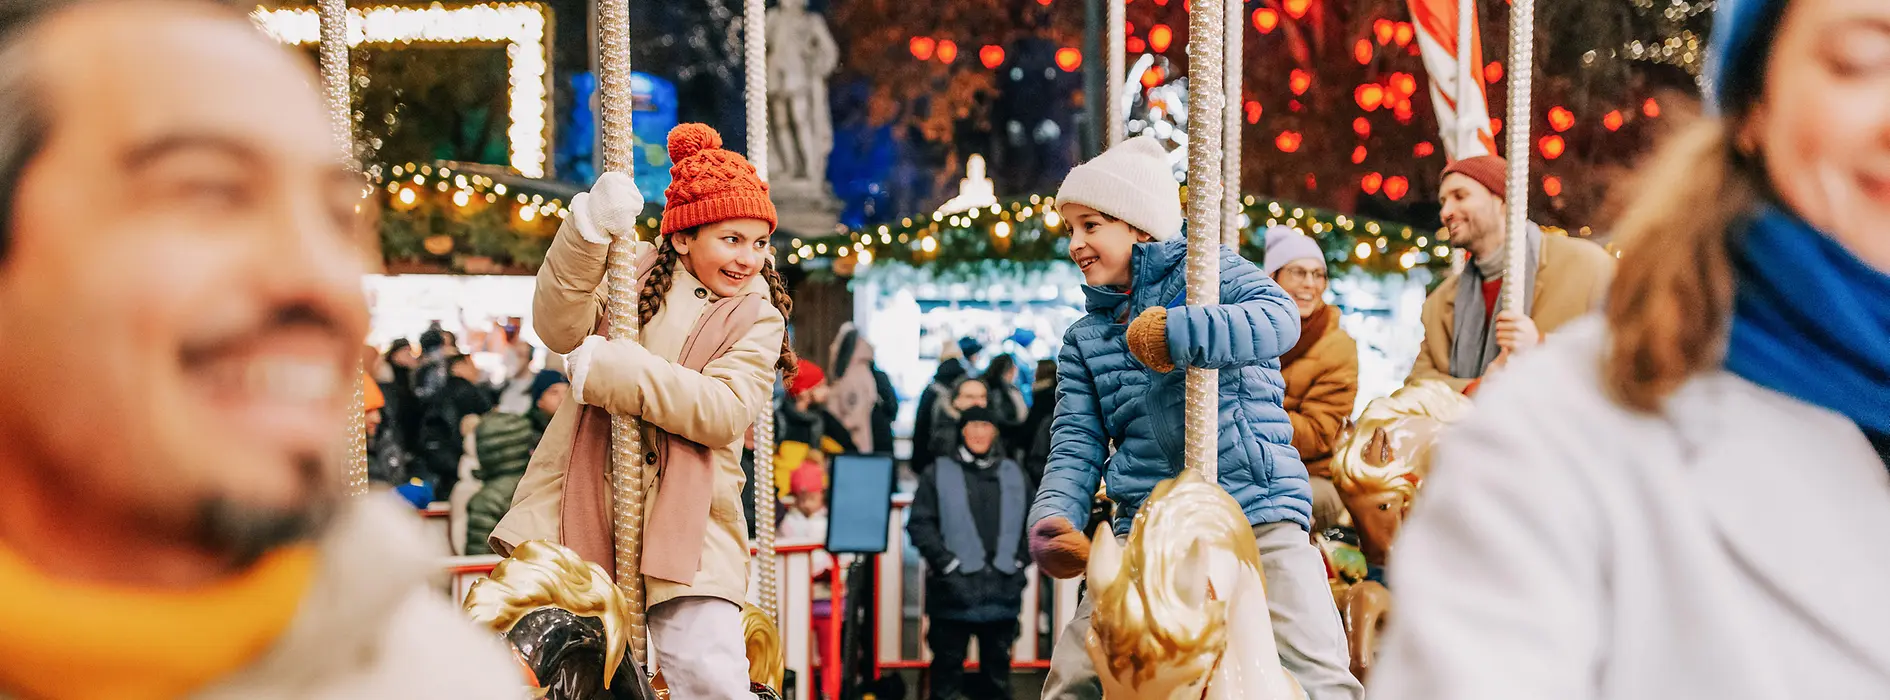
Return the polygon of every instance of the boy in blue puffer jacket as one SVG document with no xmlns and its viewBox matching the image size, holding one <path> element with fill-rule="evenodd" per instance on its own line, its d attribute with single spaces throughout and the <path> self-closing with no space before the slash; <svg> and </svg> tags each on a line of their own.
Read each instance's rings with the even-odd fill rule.
<svg viewBox="0 0 1890 700">
<path fill-rule="evenodd" d="M 1272 618 L 1283 664 L 1314 700 L 1354 700 L 1363 690 L 1350 673 L 1344 633 L 1327 581 L 1323 560 L 1308 538 L 1311 494 L 1307 471 L 1293 447 L 1278 360 L 1299 338 L 1299 315 L 1294 301 L 1255 266 L 1230 250 L 1222 249 L 1220 305 L 1185 306 L 1185 252 L 1179 192 L 1162 145 L 1149 136 L 1129 140 L 1072 171 L 1057 195 L 1057 207 L 1071 229 L 1070 256 L 1084 272 L 1088 314 L 1067 330 L 1058 363 L 1058 402 L 1052 426 L 1051 453 L 1029 517 L 1031 554 L 1045 572 L 1062 579 L 1082 575 L 1087 561 L 1089 514 L 1100 480 L 1115 505 L 1113 536 L 1126 537 L 1134 515 L 1155 486 L 1183 469 L 1183 387 L 1186 368 L 1219 369 L 1219 481 L 1247 514 L 1261 551 Z M 1101 688 L 1084 646 L 1090 624 L 1087 598 L 1057 642 L 1043 698 L 1100 698 Z"/>
</svg>

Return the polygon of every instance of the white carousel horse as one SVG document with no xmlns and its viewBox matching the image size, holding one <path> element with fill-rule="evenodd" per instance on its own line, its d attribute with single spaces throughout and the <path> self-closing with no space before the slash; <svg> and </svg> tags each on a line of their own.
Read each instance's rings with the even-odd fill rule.
<svg viewBox="0 0 1890 700">
<path fill-rule="evenodd" d="M 1270 620 L 1258 547 L 1247 519 L 1228 493 L 1191 470 L 1158 485 L 1135 518 L 1126 549 L 1109 536 L 1098 537 L 1092 547 L 1087 571 L 1094 610 L 1087 647 L 1107 697 L 1112 700 L 1294 700 L 1306 697 L 1296 681 L 1281 667 Z"/>
</svg>

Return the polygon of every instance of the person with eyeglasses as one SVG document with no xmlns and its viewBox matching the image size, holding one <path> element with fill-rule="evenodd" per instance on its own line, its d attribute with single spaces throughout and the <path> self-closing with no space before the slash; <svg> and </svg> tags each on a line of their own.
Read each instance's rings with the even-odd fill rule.
<svg viewBox="0 0 1890 700">
<path fill-rule="evenodd" d="M 1293 428 L 1293 443 L 1310 474 L 1313 496 L 1313 516 L 1316 532 L 1337 523 L 1345 509 L 1330 478 L 1329 465 L 1342 431 L 1353 412 L 1358 389 L 1359 362 L 1356 342 L 1340 328 L 1340 310 L 1324 301 L 1329 279 L 1325 255 L 1315 240 L 1288 227 L 1278 226 L 1268 229 L 1262 268 L 1294 299 L 1302 323 L 1298 342 L 1280 358 L 1286 389 L 1283 403 Z"/>
<path fill-rule="evenodd" d="M 1407 384 L 1429 379 L 1446 381 L 1453 389 L 1471 394 L 1475 382 L 1491 371 L 1506 366 L 1512 356 L 1536 348 L 1547 334 L 1597 309 L 1613 277 L 1615 259 L 1597 244 L 1564 235 L 1548 235 L 1532 221 L 1526 228 L 1526 289 L 1523 314 L 1501 309 L 1508 255 L 1505 215 L 1507 161 L 1497 156 L 1483 155 L 1456 160 L 1444 169 L 1440 189 L 1441 214 L 1450 244 L 1467 252 L 1470 259 L 1461 272 L 1445 280 L 1424 302 L 1421 319 L 1426 334 Z"/>
</svg>

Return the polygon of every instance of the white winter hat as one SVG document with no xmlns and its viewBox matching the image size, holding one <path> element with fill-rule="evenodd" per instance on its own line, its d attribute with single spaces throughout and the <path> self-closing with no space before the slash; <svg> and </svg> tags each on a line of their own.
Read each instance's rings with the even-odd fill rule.
<svg viewBox="0 0 1890 700">
<path fill-rule="evenodd" d="M 1127 140 L 1072 170 L 1063 183 L 1057 195 L 1058 204 L 1080 204 L 1121 220 L 1159 241 L 1179 236 L 1183 221 L 1179 186 L 1172 173 L 1168 152 L 1154 137 L 1145 135 Z"/>
<path fill-rule="evenodd" d="M 1296 260 L 1309 259 L 1318 261 L 1322 267 L 1326 266 L 1326 261 L 1322 250 L 1313 239 L 1291 228 L 1283 226 L 1274 226 L 1267 229 L 1264 249 L 1263 268 L 1267 276 L 1271 277 L 1280 269 Z"/>
</svg>

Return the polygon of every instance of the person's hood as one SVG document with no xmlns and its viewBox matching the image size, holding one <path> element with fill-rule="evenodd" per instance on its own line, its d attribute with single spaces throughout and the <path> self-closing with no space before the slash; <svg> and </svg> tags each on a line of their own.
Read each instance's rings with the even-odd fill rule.
<svg viewBox="0 0 1890 700">
<path fill-rule="evenodd" d="M 1187 239 L 1183 236 L 1167 241 L 1158 241 L 1135 244 L 1132 249 L 1130 267 L 1132 284 L 1127 289 L 1111 286 L 1102 287 L 1087 285 L 1083 287 L 1086 298 L 1086 310 L 1091 313 L 1110 315 L 1119 315 L 1130 299 L 1132 290 L 1142 289 L 1168 278 L 1186 259 L 1187 249 Z"/>
</svg>

